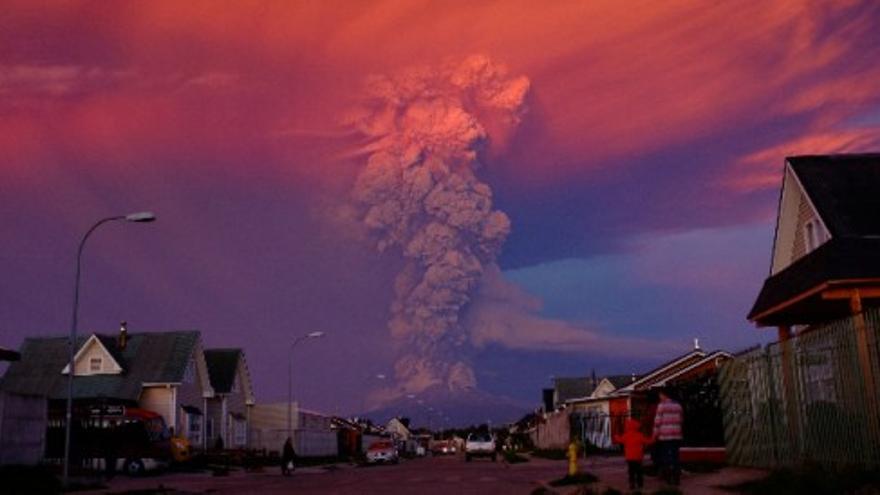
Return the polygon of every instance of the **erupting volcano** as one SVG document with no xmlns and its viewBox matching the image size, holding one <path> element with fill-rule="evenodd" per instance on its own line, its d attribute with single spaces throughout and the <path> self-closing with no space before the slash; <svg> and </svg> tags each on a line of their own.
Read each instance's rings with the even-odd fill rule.
<svg viewBox="0 0 880 495">
<path fill-rule="evenodd" d="M 520 122 L 529 85 L 528 78 L 508 76 L 506 69 L 483 56 L 472 56 L 459 63 L 449 63 L 437 68 L 425 67 L 413 68 L 391 76 L 374 76 L 367 81 L 366 96 L 347 122 L 367 139 L 360 151 L 367 159 L 355 182 L 352 198 L 356 216 L 378 251 L 400 253 L 404 267 L 396 276 L 388 326 L 395 347 L 394 384 L 374 393 L 369 402 L 374 407 L 430 389 L 462 394 L 478 385 L 469 357 L 473 348 L 469 329 L 462 320 L 487 270 L 492 268 L 512 225 L 506 213 L 494 208 L 491 188 L 479 178 L 481 150 L 494 141 L 487 128 L 506 133 Z"/>
</svg>

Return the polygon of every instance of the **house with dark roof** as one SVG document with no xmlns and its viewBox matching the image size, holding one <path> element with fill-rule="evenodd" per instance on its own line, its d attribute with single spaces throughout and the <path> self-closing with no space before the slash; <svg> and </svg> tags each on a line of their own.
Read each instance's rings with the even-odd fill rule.
<svg viewBox="0 0 880 495">
<path fill-rule="evenodd" d="M 788 430 L 788 444 L 780 448 L 793 456 L 834 458 L 833 449 L 826 448 L 841 435 L 819 435 L 809 429 L 811 418 L 801 412 L 823 407 L 841 417 L 853 410 L 866 411 L 863 428 L 874 445 L 880 445 L 880 408 L 877 343 L 880 327 L 877 322 L 880 305 L 880 153 L 792 156 L 785 160 L 769 274 L 765 279 L 747 318 L 758 327 L 776 329 L 779 342 L 772 345 L 778 352 L 780 374 L 768 374 L 768 379 L 779 386 L 785 422 L 777 423 Z M 853 446 L 853 439 L 844 439 L 845 446 Z"/>
<path fill-rule="evenodd" d="M 786 159 L 769 274 L 747 318 L 759 327 L 776 327 L 780 342 L 786 342 L 798 332 L 809 332 L 814 325 L 852 316 L 860 371 L 869 402 L 880 408 L 876 391 L 879 383 L 872 357 L 871 342 L 876 329 L 868 329 L 863 314 L 865 310 L 880 307 L 880 153 L 866 154 L 797 156 Z M 783 351 L 787 360 L 791 359 L 786 346 Z"/>
<path fill-rule="evenodd" d="M 207 448 L 216 445 L 218 437 L 226 448 L 245 448 L 248 444 L 251 414 L 255 401 L 252 385 L 243 350 L 239 349 L 207 349 L 204 355 L 214 396 L 207 400 L 206 434 L 205 441 Z"/>
<path fill-rule="evenodd" d="M 75 410 L 86 410 L 97 405 L 119 405 L 143 408 L 160 414 L 168 426 L 178 434 L 187 437 L 194 446 L 201 445 L 204 432 L 202 418 L 206 400 L 213 397 L 199 331 L 184 331 L 129 333 L 124 322 L 118 335 L 92 334 L 78 337 L 74 361 L 73 396 Z M 63 418 L 68 392 L 69 354 L 67 337 L 26 338 L 20 350 L 20 360 L 11 363 L 0 383 L 0 390 L 11 393 L 43 396 L 48 400 L 48 418 Z"/>
<path fill-rule="evenodd" d="M 612 436 L 623 433 L 625 420 L 629 418 L 641 419 L 648 430 L 656 400 L 650 391 L 669 386 L 683 391 L 691 389 L 694 380 L 703 380 L 707 376 L 717 374 L 720 365 L 733 356 L 725 351 L 706 352 L 699 347 L 699 342 L 695 339 L 693 349 L 668 361 L 641 375 L 616 375 L 602 378 L 589 396 L 573 398 L 566 401 L 566 410 L 569 414 L 573 435 L 601 448 L 612 448 Z M 682 393 L 682 404 L 686 411 L 691 411 L 690 416 L 705 422 L 704 412 L 693 398 Z M 702 442 L 699 432 L 686 437 L 686 441 Z M 711 410 L 713 416 L 707 419 L 721 421 L 720 413 Z"/>
<path fill-rule="evenodd" d="M 613 395 L 615 391 L 630 384 L 636 379 L 635 375 L 612 375 L 601 378 L 588 396 L 571 398 L 566 401 L 566 409 L 575 421 L 579 422 L 581 418 L 590 418 L 591 425 L 584 424 L 584 430 L 583 434 L 592 445 L 602 448 L 611 448 L 611 421 L 607 420 L 611 416 L 612 404 L 616 404 L 626 400 Z"/>
<path fill-rule="evenodd" d="M 796 325 L 808 325 L 848 316 L 864 308 L 880 306 L 880 153 L 846 155 L 797 156 L 786 158 L 769 273 L 747 318 L 760 327 L 778 327 L 782 338 Z"/>
<path fill-rule="evenodd" d="M 595 389 L 598 382 L 596 376 L 590 377 L 554 377 L 553 380 L 554 385 L 553 390 L 553 403 L 555 409 L 564 406 L 566 402 L 571 399 L 585 397 L 589 396 Z"/>
</svg>

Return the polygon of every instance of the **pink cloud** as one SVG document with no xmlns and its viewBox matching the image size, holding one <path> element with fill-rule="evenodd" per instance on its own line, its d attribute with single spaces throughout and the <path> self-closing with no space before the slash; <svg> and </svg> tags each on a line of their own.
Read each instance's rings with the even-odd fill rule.
<svg viewBox="0 0 880 495">
<path fill-rule="evenodd" d="M 108 136 L 104 143 L 123 146 L 185 139 L 209 148 L 219 142 L 254 140 L 285 127 L 330 129 L 351 93 L 366 74 L 478 51 L 507 62 L 513 72 L 525 74 L 534 82 L 534 110 L 542 132 L 516 135 L 522 143 L 503 163 L 523 183 L 564 181 L 568 175 L 595 172 L 606 158 L 653 151 L 756 120 L 768 121 L 780 114 L 809 111 L 832 104 L 845 114 L 850 106 L 878 97 L 870 76 L 858 68 L 834 70 L 857 59 L 859 47 L 872 32 L 872 18 L 856 14 L 853 4 L 793 2 L 706 5 L 701 2 L 619 4 L 615 2 L 557 3 L 536 8 L 527 3 L 374 2 L 355 6 L 349 2 L 232 4 L 219 8 L 212 2 L 159 2 L 111 5 L 77 4 L 8 7 L 8 42 L 40 32 L 44 48 L 28 47 L 38 55 L 67 52 L 66 46 L 104 47 L 128 65 L 121 68 L 102 59 L 95 69 L 67 61 L 42 69 L 44 81 L 36 86 L 50 92 L 67 92 L 95 70 L 108 74 L 132 71 L 149 82 L 187 72 L 185 79 L 205 92 L 199 109 L 192 94 L 169 96 L 167 86 L 150 85 L 142 91 L 117 90 L 111 104 L 105 99 L 80 102 L 80 106 L 96 105 L 69 115 L 60 110 L 41 116 L 41 122 L 52 121 L 62 134 L 80 128 L 82 118 Z M 213 100 L 209 95 L 237 83 L 248 89 Z M 130 112 L 142 123 L 126 126 L 122 118 Z M 72 27 L 43 34 L 44 24 Z M 836 36 L 826 36 L 828 18 L 834 20 Z"/>
<path fill-rule="evenodd" d="M 848 130 L 817 132 L 793 139 L 752 153 L 737 161 L 723 180 L 724 184 L 735 192 L 742 193 L 768 189 L 776 189 L 780 188 L 785 157 L 800 154 L 817 154 L 877 151 L 880 147 L 880 127 L 868 127 Z"/>
</svg>

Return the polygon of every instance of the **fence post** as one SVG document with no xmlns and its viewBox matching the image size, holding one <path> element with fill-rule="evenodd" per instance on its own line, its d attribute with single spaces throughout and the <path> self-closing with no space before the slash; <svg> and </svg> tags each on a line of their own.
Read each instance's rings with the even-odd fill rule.
<svg viewBox="0 0 880 495">
<path fill-rule="evenodd" d="M 793 375 L 794 367 L 792 351 L 791 330 L 789 326 L 780 326 L 778 330 L 779 342 L 781 349 L 781 365 L 783 377 L 783 395 L 784 405 L 788 426 L 788 440 L 790 445 L 790 449 L 796 452 L 798 459 L 802 454 L 798 440 L 799 424 L 799 419 L 796 389 L 795 381 Z"/>
<path fill-rule="evenodd" d="M 860 291 L 856 288 L 851 294 L 849 302 L 856 334 L 858 358 L 864 386 L 866 403 L 866 412 L 869 434 L 874 446 L 880 441 L 880 429 L 877 424 L 878 414 L 877 392 L 875 379 L 871 363 L 868 331 L 863 310 Z"/>
<path fill-rule="evenodd" d="M 781 461 L 779 450 L 780 450 L 779 441 L 780 435 L 777 427 L 779 426 L 778 420 L 780 411 L 777 411 L 777 400 L 775 392 L 775 383 L 776 377 L 773 371 L 772 360 L 771 347 L 769 344 L 765 349 L 764 355 L 765 365 L 765 381 L 764 386 L 767 386 L 768 396 L 768 406 L 770 421 L 770 430 L 773 460 L 773 465 L 778 466 Z"/>
</svg>

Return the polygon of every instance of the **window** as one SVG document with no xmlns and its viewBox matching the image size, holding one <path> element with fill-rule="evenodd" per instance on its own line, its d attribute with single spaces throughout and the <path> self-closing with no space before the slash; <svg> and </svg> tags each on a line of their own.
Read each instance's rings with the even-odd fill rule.
<svg viewBox="0 0 880 495">
<path fill-rule="evenodd" d="M 807 254 L 808 253 L 814 250 L 824 243 L 828 239 L 828 235 L 820 222 L 816 218 L 812 218 L 807 221 L 804 227 L 804 240 Z"/>
<path fill-rule="evenodd" d="M 201 432 L 202 424 L 202 414 L 187 413 L 186 417 L 187 423 L 187 437 L 191 445 L 202 445 L 202 440 Z"/>
<path fill-rule="evenodd" d="M 89 368 L 90 372 L 100 372 L 102 368 L 102 357 L 91 357 L 89 363 Z"/>
</svg>

